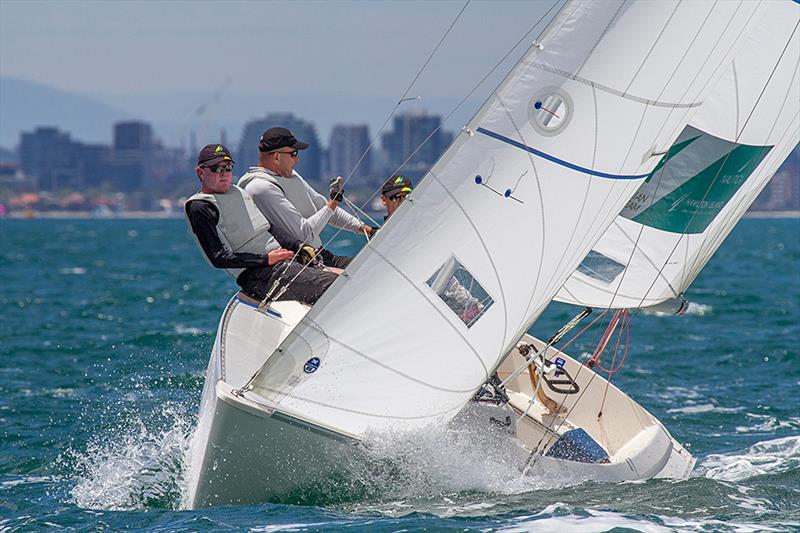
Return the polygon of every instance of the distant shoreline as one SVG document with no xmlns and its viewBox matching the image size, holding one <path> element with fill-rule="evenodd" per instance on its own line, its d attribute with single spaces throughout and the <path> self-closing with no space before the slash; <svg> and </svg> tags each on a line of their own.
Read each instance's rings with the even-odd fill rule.
<svg viewBox="0 0 800 533">
<path fill-rule="evenodd" d="M 98 216 L 91 212 L 53 211 L 31 213 L 15 212 L 8 214 L 0 218 L 15 219 L 128 219 L 177 219 L 183 216 L 181 212 L 174 213 L 164 212 L 138 211 L 130 211 Z M 789 211 L 752 211 L 745 213 L 744 218 L 793 219 L 800 218 L 800 210 L 791 210 Z"/>
<path fill-rule="evenodd" d="M 796 218 L 800 218 L 800 211 L 796 210 L 792 210 L 788 211 L 752 211 L 745 213 L 744 218 L 788 218 L 792 219 Z"/>
<path fill-rule="evenodd" d="M 129 211 L 111 214 L 112 215 L 97 215 L 91 212 L 55 211 L 29 213 L 21 212 L 14 212 L 6 215 L 5 218 L 12 219 L 26 219 L 30 220 L 41 219 L 175 219 L 183 217 L 181 212 L 174 213 L 164 212 L 138 211 Z"/>
</svg>

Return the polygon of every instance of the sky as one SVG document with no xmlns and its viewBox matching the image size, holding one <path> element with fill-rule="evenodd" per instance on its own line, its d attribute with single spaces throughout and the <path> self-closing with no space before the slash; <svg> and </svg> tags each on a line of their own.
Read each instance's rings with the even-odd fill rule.
<svg viewBox="0 0 800 533">
<path fill-rule="evenodd" d="M 153 107 L 152 100 L 169 94 L 193 109 L 207 103 L 209 116 L 230 113 L 225 106 L 242 94 L 255 95 L 302 95 L 311 99 L 340 94 L 352 98 L 385 98 L 396 103 L 466 2 L 462 0 L 414 1 L 193 1 L 38 1 L 0 0 L 0 75 L 41 83 L 60 89 L 96 97 L 114 106 Z M 410 96 L 423 96 L 418 104 L 459 101 L 557 0 L 495 2 L 471 0 L 437 53 L 413 87 Z M 541 25 L 494 75 L 484 93 L 492 89 L 535 37 Z M 252 114 L 281 110 L 267 107 Z M 357 113 L 352 109 L 342 109 L 340 114 Z"/>
</svg>

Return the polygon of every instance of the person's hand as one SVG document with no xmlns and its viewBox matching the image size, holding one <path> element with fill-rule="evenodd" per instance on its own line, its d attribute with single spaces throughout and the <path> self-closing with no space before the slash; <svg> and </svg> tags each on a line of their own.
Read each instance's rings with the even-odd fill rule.
<svg viewBox="0 0 800 533">
<path fill-rule="evenodd" d="M 330 193 L 329 198 L 334 201 L 339 202 L 343 201 L 344 191 L 344 180 L 341 176 L 337 176 L 330 180 Z"/>
<path fill-rule="evenodd" d="M 361 228 L 360 227 L 360 232 L 364 233 L 370 238 L 372 238 L 375 234 L 378 228 L 371 226 L 367 224 L 363 224 Z"/>
<path fill-rule="evenodd" d="M 291 251 L 283 248 L 279 248 L 281 249 L 274 250 L 268 253 L 268 266 L 273 266 L 278 263 L 282 261 L 291 259 L 295 254 Z"/>
</svg>

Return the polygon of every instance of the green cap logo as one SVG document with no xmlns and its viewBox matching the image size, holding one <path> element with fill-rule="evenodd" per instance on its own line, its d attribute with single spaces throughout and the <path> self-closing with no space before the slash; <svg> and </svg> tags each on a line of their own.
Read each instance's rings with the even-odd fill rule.
<svg viewBox="0 0 800 533">
<path fill-rule="evenodd" d="M 215 154 L 216 153 L 224 152 L 224 149 L 222 145 L 218 145 L 215 150 Z"/>
</svg>

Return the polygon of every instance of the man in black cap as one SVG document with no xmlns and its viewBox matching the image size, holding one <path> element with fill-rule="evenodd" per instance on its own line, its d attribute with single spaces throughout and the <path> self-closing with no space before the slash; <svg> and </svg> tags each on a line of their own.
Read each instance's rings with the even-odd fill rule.
<svg viewBox="0 0 800 533">
<path fill-rule="evenodd" d="M 317 248 L 321 247 L 320 233 L 327 224 L 356 233 L 371 235 L 373 229 L 339 207 L 344 195 L 343 180 L 340 176 L 332 179 L 328 199 L 315 191 L 294 169 L 300 156 L 300 151 L 308 148 L 308 144 L 298 140 L 290 130 L 282 127 L 274 127 L 265 131 L 259 143 L 259 166 L 251 167 L 237 183 L 251 195 L 261 211 L 273 225 L 294 239 Z M 343 268 L 351 261 L 350 257 L 337 256 L 323 249 L 320 254 L 325 265 Z"/>
<path fill-rule="evenodd" d="M 413 183 L 406 177 L 398 174 L 390 177 L 384 184 L 381 190 L 381 195 L 380 200 L 386 209 L 388 214 L 383 218 L 385 222 L 399 207 L 403 202 L 407 196 L 413 189 Z"/>
<path fill-rule="evenodd" d="M 213 144 L 203 147 L 198 156 L 196 173 L 201 185 L 200 190 L 185 202 L 185 213 L 196 243 L 211 266 L 224 269 L 233 276 L 246 294 L 260 300 L 272 291 L 275 300 L 295 300 L 312 305 L 333 282 L 338 274 L 310 265 L 304 266 L 291 260 L 302 245 L 271 226 L 248 193 L 232 184 L 233 159 L 226 147 L 220 144 Z"/>
</svg>

